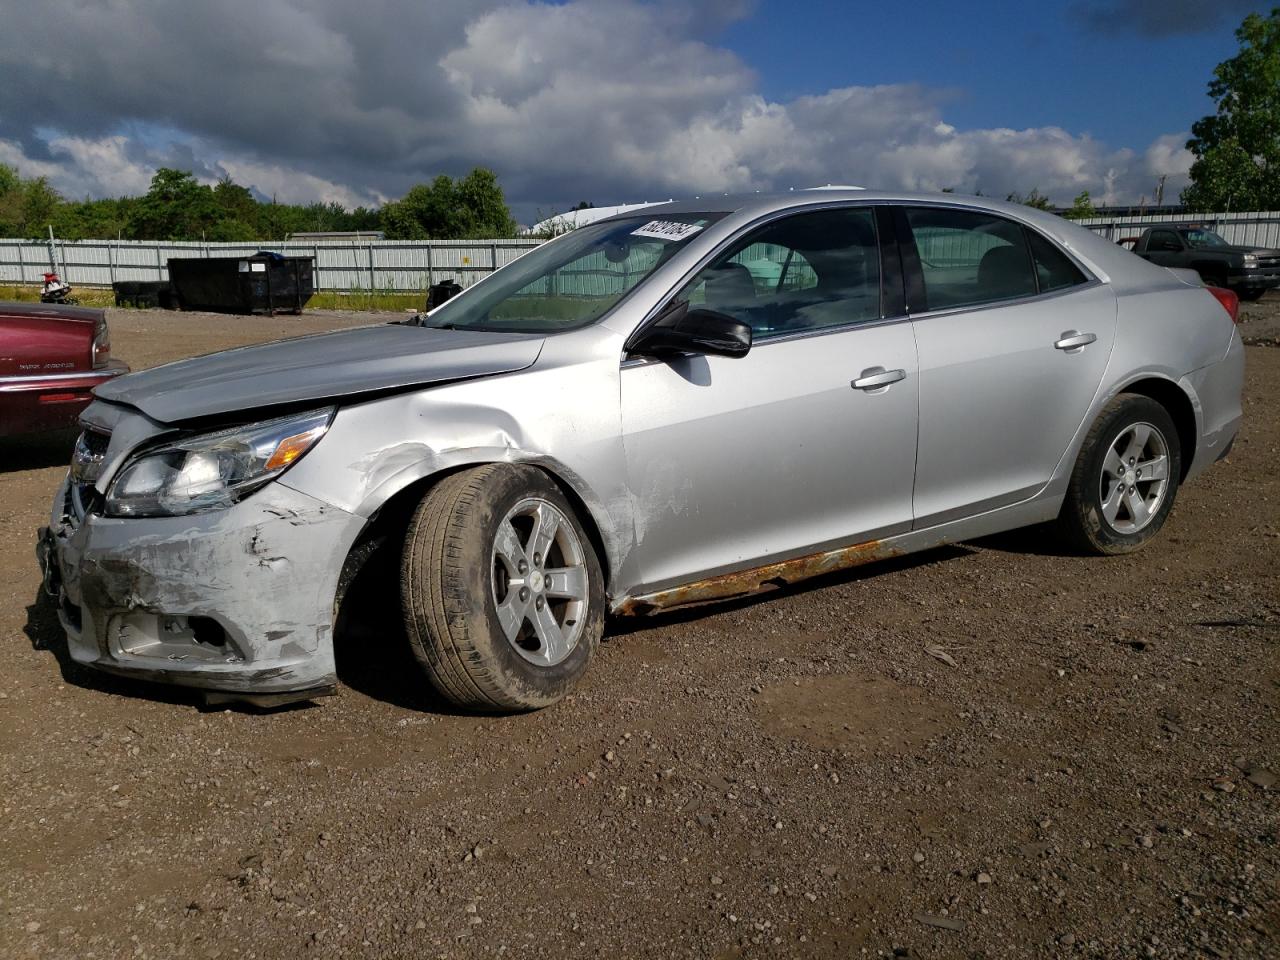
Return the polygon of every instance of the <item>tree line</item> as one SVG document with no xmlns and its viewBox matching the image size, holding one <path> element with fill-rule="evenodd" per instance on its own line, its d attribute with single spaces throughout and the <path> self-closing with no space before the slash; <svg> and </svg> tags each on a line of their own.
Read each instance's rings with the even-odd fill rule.
<svg viewBox="0 0 1280 960">
<path fill-rule="evenodd" d="M 338 203 L 289 204 L 260 200 L 250 189 L 225 177 L 212 185 L 199 182 L 191 171 L 163 168 L 156 170 L 147 192 L 140 196 L 74 201 L 62 197 L 44 177 L 22 178 L 14 168 L 0 163 L 0 237 L 41 238 L 51 226 L 58 239 L 105 239 L 232 242 L 280 241 L 295 233 L 335 231 L 384 232 L 388 239 L 487 239 L 513 236 L 517 229 L 495 174 L 481 167 L 458 179 L 440 175 L 430 183 L 413 186 L 402 199 L 374 208 L 360 206 L 350 210 Z"/>
</svg>

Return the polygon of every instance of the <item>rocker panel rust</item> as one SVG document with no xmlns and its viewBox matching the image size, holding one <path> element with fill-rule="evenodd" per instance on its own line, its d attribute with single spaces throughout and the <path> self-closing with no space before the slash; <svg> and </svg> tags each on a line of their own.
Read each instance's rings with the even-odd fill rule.
<svg viewBox="0 0 1280 960">
<path fill-rule="evenodd" d="M 701 580 L 644 595 L 626 598 L 614 610 L 620 615 L 645 615 L 661 610 L 693 604 L 756 594 L 772 588 L 800 582 L 818 576 L 902 554 L 902 550 L 877 539 L 834 550 L 821 552 Z"/>
</svg>

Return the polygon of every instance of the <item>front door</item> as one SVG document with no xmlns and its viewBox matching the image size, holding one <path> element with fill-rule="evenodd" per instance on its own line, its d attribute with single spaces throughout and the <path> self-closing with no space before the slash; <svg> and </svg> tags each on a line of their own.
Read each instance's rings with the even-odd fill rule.
<svg viewBox="0 0 1280 960">
<path fill-rule="evenodd" d="M 785 217 L 749 233 L 702 269 L 676 296 L 750 322 L 754 346 L 744 358 L 694 356 L 667 361 L 627 359 L 621 377 L 622 422 L 629 484 L 635 502 L 637 554 L 646 589 L 660 589 L 708 576 L 908 531 L 911 523 L 911 490 L 916 448 L 918 388 L 915 340 L 909 321 L 882 319 L 880 262 L 875 220 L 868 208 L 837 208 Z"/>
</svg>

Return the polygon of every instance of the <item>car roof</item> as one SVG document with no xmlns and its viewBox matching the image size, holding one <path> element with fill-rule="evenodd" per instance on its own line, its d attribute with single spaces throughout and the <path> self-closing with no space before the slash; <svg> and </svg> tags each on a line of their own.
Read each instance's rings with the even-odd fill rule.
<svg viewBox="0 0 1280 960">
<path fill-rule="evenodd" d="M 987 197 L 948 193 L 908 192 L 852 187 L 819 187 L 771 193 L 701 195 L 635 210 L 608 219 L 661 218 L 665 215 L 688 213 L 726 213 L 725 222 L 733 221 L 735 229 L 757 218 L 788 210 L 837 203 L 887 203 L 949 206 L 995 214 L 1028 224 L 1065 247 L 1100 279 L 1115 285 L 1117 289 L 1140 289 L 1169 282 L 1170 274 L 1163 268 L 1150 263 L 1105 238 L 1054 213 L 1018 203 Z"/>
<path fill-rule="evenodd" d="M 948 193 L 886 191 L 852 186 L 825 186 L 766 193 L 760 192 L 745 194 L 703 194 L 623 212 L 609 219 L 698 212 L 732 214 L 740 213 L 763 214 L 775 211 L 818 204 L 852 202 L 953 204 L 972 208 L 1006 212 L 1020 212 L 1032 209 L 1023 205 L 987 197 Z"/>
</svg>

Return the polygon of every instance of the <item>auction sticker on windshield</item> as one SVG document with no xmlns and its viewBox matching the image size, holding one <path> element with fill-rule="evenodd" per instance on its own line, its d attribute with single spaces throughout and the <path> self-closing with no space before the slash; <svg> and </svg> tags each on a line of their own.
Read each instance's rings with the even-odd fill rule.
<svg viewBox="0 0 1280 960">
<path fill-rule="evenodd" d="M 669 221 L 653 220 L 631 232 L 633 236 L 648 237 L 678 242 L 686 239 L 703 229 L 701 225 Z"/>
</svg>

